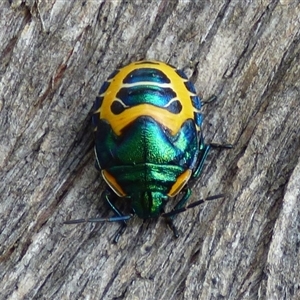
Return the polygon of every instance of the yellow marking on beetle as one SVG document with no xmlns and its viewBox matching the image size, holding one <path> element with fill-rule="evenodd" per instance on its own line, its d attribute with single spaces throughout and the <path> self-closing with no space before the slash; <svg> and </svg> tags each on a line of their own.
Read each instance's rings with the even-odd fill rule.
<svg viewBox="0 0 300 300">
<path fill-rule="evenodd" d="M 129 83 L 124 83 L 122 84 L 122 88 L 127 88 L 139 86 L 149 86 L 153 85 L 154 86 L 158 86 L 163 88 L 167 88 L 170 87 L 170 83 L 160 83 L 148 81 L 139 81 L 141 82 Z M 106 92 L 102 93 L 104 94 L 99 95 L 100 97 L 105 95 Z M 110 82 L 109 80 L 108 82 Z"/>
<path fill-rule="evenodd" d="M 190 178 L 192 171 L 189 169 L 188 169 L 179 176 L 178 177 L 176 181 L 173 185 L 168 194 L 169 197 L 173 197 L 177 195 L 182 189 L 186 184 Z"/>
<path fill-rule="evenodd" d="M 174 136 L 180 129 L 183 123 L 188 119 L 194 119 L 194 112 L 200 112 L 193 105 L 190 97 L 196 94 L 189 92 L 184 83 L 188 81 L 188 80 L 182 78 L 176 73 L 176 69 L 164 63 L 153 61 L 155 64 L 140 61 L 132 63 L 119 70 L 115 77 L 108 81 L 110 84 L 106 91 L 100 96 L 104 97 L 102 105 L 95 113 L 100 113 L 100 118 L 107 120 L 110 124 L 113 130 L 117 135 L 121 135 L 121 130 L 133 121 L 138 117 L 143 115 L 152 117 L 152 118 L 169 129 Z M 111 110 L 111 104 L 117 99 L 116 95 L 123 86 L 130 87 L 138 85 L 145 85 L 150 86 L 159 86 L 168 87 L 175 91 L 177 98 L 182 104 L 182 110 L 177 114 L 171 113 L 162 107 L 158 107 L 152 104 L 144 103 L 134 106 L 128 108 L 121 113 L 116 115 Z M 143 68 L 150 68 L 158 70 L 164 73 L 170 81 L 169 85 L 165 83 L 145 82 L 141 82 L 129 84 L 123 84 L 122 81 L 126 78 L 128 74 L 137 69 L 141 69 Z M 198 132 L 200 129 L 197 125 Z"/>
<path fill-rule="evenodd" d="M 110 187 L 119 197 L 123 197 L 127 195 L 126 194 L 122 189 L 121 186 L 117 183 L 116 179 L 109 173 L 105 170 L 101 170 L 102 176 L 106 182 Z"/>
</svg>

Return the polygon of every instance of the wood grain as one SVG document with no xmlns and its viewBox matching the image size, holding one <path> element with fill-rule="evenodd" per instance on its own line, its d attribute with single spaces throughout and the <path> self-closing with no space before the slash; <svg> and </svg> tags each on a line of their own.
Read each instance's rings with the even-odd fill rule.
<svg viewBox="0 0 300 300">
<path fill-rule="evenodd" d="M 179 1 L 119 1 L 3 0 L 0 4 L 0 75 L 0 299 L 296 299 L 300 299 L 300 215 L 300 44 L 300 6 L 298 1 Z M 218 101 L 205 105 L 203 131 L 207 142 L 235 144 L 233 150 L 212 150 L 202 175 L 194 186 L 191 202 L 212 194 L 227 193 L 226 199 L 212 201 L 177 216 L 176 221 L 181 236 L 176 241 L 163 220 L 147 221 L 134 218 L 116 246 L 111 240 L 119 224 L 63 225 L 65 219 L 112 215 L 107 206 L 99 200 L 105 184 L 94 167 L 93 136 L 90 121 L 92 104 L 101 84 L 116 67 L 143 58 L 163 60 L 185 70 L 193 79 L 200 96 L 205 99 L 214 94 L 218 96 Z"/>
</svg>

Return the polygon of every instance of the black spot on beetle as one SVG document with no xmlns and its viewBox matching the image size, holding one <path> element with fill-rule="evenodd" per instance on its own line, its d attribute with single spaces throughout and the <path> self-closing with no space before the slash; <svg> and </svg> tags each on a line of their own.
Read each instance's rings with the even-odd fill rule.
<svg viewBox="0 0 300 300">
<path fill-rule="evenodd" d="M 117 115 L 122 113 L 125 109 L 125 108 L 120 102 L 116 101 L 114 101 L 111 105 L 111 110 L 113 114 Z"/>
</svg>

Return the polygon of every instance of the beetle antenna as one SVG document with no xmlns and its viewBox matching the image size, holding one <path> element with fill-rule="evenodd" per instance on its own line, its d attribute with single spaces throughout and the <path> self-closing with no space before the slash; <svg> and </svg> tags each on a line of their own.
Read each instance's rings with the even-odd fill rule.
<svg viewBox="0 0 300 300">
<path fill-rule="evenodd" d="M 164 213 L 160 216 L 167 218 L 176 215 L 185 211 L 189 209 L 193 208 L 202 204 L 206 202 L 207 201 L 209 201 L 221 198 L 225 198 L 225 194 L 220 194 L 218 195 L 210 196 L 206 198 L 202 199 L 201 199 L 190 204 L 186 206 L 176 209 L 173 210 L 169 212 L 165 213 Z"/>
<path fill-rule="evenodd" d="M 122 222 L 128 220 L 134 216 L 131 214 L 132 215 L 118 216 L 107 218 L 97 218 L 81 219 L 77 219 L 65 221 L 64 224 L 72 224 L 89 223 L 106 222 Z"/>
</svg>

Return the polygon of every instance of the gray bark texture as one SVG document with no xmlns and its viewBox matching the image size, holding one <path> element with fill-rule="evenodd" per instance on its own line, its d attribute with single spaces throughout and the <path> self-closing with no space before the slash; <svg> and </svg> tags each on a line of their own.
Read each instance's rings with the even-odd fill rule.
<svg viewBox="0 0 300 300">
<path fill-rule="evenodd" d="M 94 0 L 2 0 L 0 4 L 0 199 L 0 299 L 262 299 L 300 299 L 300 62 L 300 1 L 276 0 L 247 1 L 229 0 L 204 1 L 196 0 L 100 1 Z M 203 172 L 192 188 L 193 193 L 189 203 L 210 195 L 226 193 L 226 198 L 211 201 L 180 214 L 174 219 L 181 236 L 176 240 L 163 218 L 150 221 L 133 217 L 117 245 L 111 242 L 119 223 L 106 223 L 70 225 L 62 224 L 67 219 L 113 216 L 107 204 L 99 199 L 106 184 L 94 167 L 93 136 L 91 121 L 92 105 L 102 83 L 118 66 L 144 58 L 165 61 L 185 70 L 193 80 L 202 100 L 217 94 L 217 100 L 203 107 L 203 132 L 206 143 L 233 143 L 234 149 L 212 149 L 208 157 Z M 122 209 L 129 211 L 131 205 L 119 200 Z M 168 210 L 176 203 L 171 199 Z"/>
</svg>

